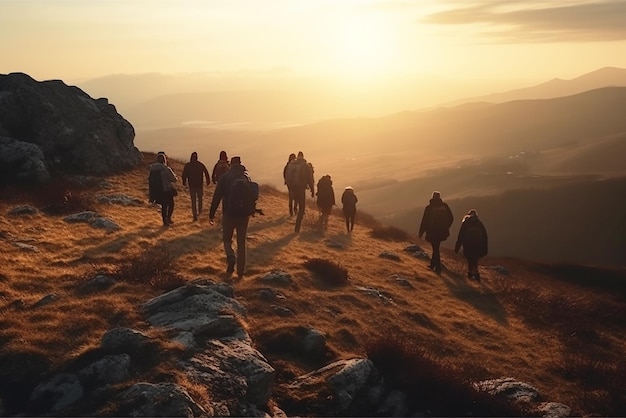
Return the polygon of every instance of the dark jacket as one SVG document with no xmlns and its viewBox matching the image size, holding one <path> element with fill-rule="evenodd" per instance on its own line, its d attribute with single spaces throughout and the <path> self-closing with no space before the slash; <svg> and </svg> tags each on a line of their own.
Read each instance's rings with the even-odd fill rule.
<svg viewBox="0 0 626 418">
<path fill-rule="evenodd" d="M 428 206 L 425 208 L 419 230 L 419 234 L 420 238 L 425 232 L 427 242 L 438 242 L 445 241 L 449 235 L 449 229 L 453 222 L 453 215 L 448 205 L 441 200 L 441 198 L 432 198 Z"/>
<path fill-rule="evenodd" d="M 342 195 L 341 201 L 343 205 L 343 210 L 345 214 L 349 214 L 356 213 L 356 204 L 358 201 L 357 197 L 353 189 L 349 188 L 345 189 Z"/>
<path fill-rule="evenodd" d="M 330 176 L 326 175 L 321 177 L 318 183 L 317 188 L 317 206 L 324 211 L 329 212 L 335 204 L 335 197 L 334 190 L 332 186 L 332 181 Z"/>
<path fill-rule="evenodd" d="M 303 158 L 297 158 L 286 165 L 285 170 L 285 181 L 290 189 L 295 190 L 310 189 L 312 194 L 314 191 L 314 178 L 312 165 Z M 288 171 L 291 171 L 290 166 L 296 167 L 294 171 L 298 174 L 291 179 Z"/>
<path fill-rule="evenodd" d="M 214 184 L 217 184 L 221 176 L 229 171 L 230 167 L 230 162 L 229 164 L 228 160 L 224 160 L 220 159 L 214 166 L 213 168 L 212 175 L 211 177 Z"/>
<path fill-rule="evenodd" d="M 463 220 L 457 239 L 455 246 L 455 251 L 458 251 L 462 245 L 464 255 L 469 258 L 479 258 L 488 254 L 488 238 L 485 226 L 476 215 L 466 215 Z"/>
<path fill-rule="evenodd" d="M 237 164 L 232 164 L 229 171 L 220 177 L 217 183 L 213 196 L 209 213 L 209 218 L 213 219 L 221 201 L 223 213 L 229 213 L 228 202 L 228 197 L 232 183 L 235 179 L 247 177 L 245 165 Z"/>
<path fill-rule="evenodd" d="M 189 187 L 196 188 L 203 188 L 203 175 L 206 179 L 207 185 L 210 185 L 211 182 L 209 173 L 205 165 L 197 160 L 197 156 L 193 155 L 191 158 L 189 163 L 185 164 L 182 174 L 182 184 L 184 185 L 189 184 Z"/>
</svg>

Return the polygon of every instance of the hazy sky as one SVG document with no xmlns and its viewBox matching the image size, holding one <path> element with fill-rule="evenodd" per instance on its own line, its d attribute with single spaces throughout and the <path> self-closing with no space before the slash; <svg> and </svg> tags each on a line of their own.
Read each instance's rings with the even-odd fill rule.
<svg viewBox="0 0 626 418">
<path fill-rule="evenodd" d="M 296 74 L 323 75 L 354 82 L 411 74 L 477 79 L 509 78 L 542 81 L 556 77 L 571 78 L 605 66 L 626 67 L 626 0 L 412 0 L 17 0 L 0 0 L 0 73 L 24 72 L 39 80 L 57 78 L 70 81 L 116 73 L 172 73 L 229 71 L 283 71 Z"/>
</svg>

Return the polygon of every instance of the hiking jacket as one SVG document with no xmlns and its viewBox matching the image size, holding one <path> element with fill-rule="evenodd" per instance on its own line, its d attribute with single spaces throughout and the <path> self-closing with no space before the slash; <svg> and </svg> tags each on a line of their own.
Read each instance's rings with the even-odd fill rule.
<svg viewBox="0 0 626 418">
<path fill-rule="evenodd" d="M 156 162 L 150 165 L 150 171 L 154 170 L 158 170 L 161 172 L 161 176 L 163 183 L 163 190 L 165 191 L 174 190 L 174 183 L 176 183 L 178 179 L 171 168 L 159 162 Z"/>
<path fill-rule="evenodd" d="M 227 173 L 230 168 L 230 163 L 226 160 L 218 160 L 218 162 L 214 165 L 211 178 L 214 184 L 218 183 L 219 179 L 223 174 Z"/>
<path fill-rule="evenodd" d="M 457 239 L 455 246 L 455 251 L 459 251 L 460 247 L 463 246 L 463 254 L 468 258 L 479 258 L 488 254 L 488 238 L 485 226 L 476 215 L 472 216 L 466 215 L 463 220 Z M 480 231 L 480 236 L 476 237 L 473 232 L 469 232 L 473 227 Z"/>
<path fill-rule="evenodd" d="M 206 179 L 207 185 L 210 185 L 211 181 L 209 173 L 205 165 L 197 160 L 192 158 L 189 163 L 185 164 L 182 174 L 182 184 L 184 185 L 188 184 L 190 188 L 203 188 L 203 177 L 207 178 Z"/>
<path fill-rule="evenodd" d="M 318 183 L 317 188 L 317 206 L 325 211 L 330 211 L 335 204 L 335 197 L 334 190 L 332 186 L 332 182 L 330 178 L 325 181 L 323 176 Z"/>
<path fill-rule="evenodd" d="M 219 178 L 213 196 L 209 213 L 209 217 L 210 219 L 214 218 L 216 210 L 222 201 L 222 213 L 229 213 L 228 202 L 228 197 L 231 186 L 234 180 L 240 178 L 247 178 L 246 167 L 240 164 L 232 164 L 230 170 Z"/>
<path fill-rule="evenodd" d="M 425 208 L 419 230 L 419 234 L 420 238 L 425 232 L 426 236 L 426 241 L 431 242 L 438 242 L 445 241 L 449 235 L 449 229 L 453 222 L 453 215 L 448 205 L 439 198 L 431 198 L 429 204 Z M 438 216 L 440 207 L 442 210 L 442 216 Z"/>
<path fill-rule="evenodd" d="M 293 190 L 311 189 L 312 196 L 315 189 L 313 172 L 312 165 L 308 163 L 306 159 L 302 158 L 298 158 L 288 163 L 288 167 L 291 163 L 292 164 L 298 167 L 298 173 L 304 173 L 304 175 L 297 180 L 300 180 L 290 185 L 288 181 L 288 187 Z M 285 169 L 285 176 L 287 172 L 287 166 Z"/>
<path fill-rule="evenodd" d="M 356 204 L 358 201 L 356 195 L 352 189 L 345 189 L 342 195 L 341 201 L 343 205 L 343 209 L 344 213 L 356 213 Z"/>
</svg>

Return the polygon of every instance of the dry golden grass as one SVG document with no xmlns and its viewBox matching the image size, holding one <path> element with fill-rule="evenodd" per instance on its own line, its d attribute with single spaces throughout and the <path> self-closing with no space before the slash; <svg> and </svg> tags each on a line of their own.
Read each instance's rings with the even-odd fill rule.
<svg viewBox="0 0 626 418">
<path fill-rule="evenodd" d="M 484 259 L 482 265 L 501 265 L 511 273 L 505 276 L 492 269 L 483 269 L 481 283 L 465 279 L 465 261 L 458 255 L 443 249 L 444 272 L 440 277 L 426 268 L 428 263 L 402 251 L 410 242 L 373 238 L 371 229 L 385 230 L 366 214 L 358 214 L 353 233 L 346 233 L 343 219 L 335 210 L 325 231 L 317 226 L 317 212 L 310 200 L 301 233 L 293 233 L 295 219 L 289 216 L 285 192 L 262 186 L 259 206 L 266 215 L 252 217 L 249 228 L 247 272 L 243 279 L 233 282 L 236 298 L 247 307 L 247 328 L 256 344 L 278 371 L 277 399 L 281 384 L 332 359 L 366 355 L 367 342 L 395 334 L 456 370 L 464 370 L 476 378 L 514 377 L 537 387 L 548 399 L 571 405 L 576 413 L 599 412 L 599 400 L 611 397 L 602 379 L 624 370 L 626 296 L 623 290 L 624 271 L 612 270 L 619 285 L 604 289 L 602 277 L 579 277 L 574 281 L 521 259 Z M 81 354 L 97 348 L 102 334 L 114 326 L 127 326 L 147 332 L 147 326 L 136 307 L 176 283 L 203 277 L 224 281 L 225 260 L 219 223 L 210 227 L 207 214 L 214 185 L 205 191 L 204 210 L 198 222 L 191 221 L 190 199 L 180 185 L 172 226 L 162 228 L 159 209 L 147 203 L 147 167 L 155 155 L 146 153 L 145 163 L 137 170 L 108 178 L 109 188 L 90 188 L 84 194 L 126 194 L 146 202 L 142 207 L 101 204 L 93 200 L 91 209 L 113 219 L 122 229 L 112 234 L 85 224 L 67 224 L 62 217 L 45 214 L 10 216 L 6 212 L 29 198 L 0 200 L 0 252 L 3 256 L 0 277 L 0 376 L 4 378 L 14 373 L 24 382 L 34 382 Z M 322 359 L 287 357 L 277 349 L 274 336 L 287 334 L 307 325 L 326 333 L 328 351 Z M 151 258 L 155 249 L 166 251 L 172 273 L 161 282 L 139 277 L 128 277 L 132 263 Z M 348 285 L 330 285 L 307 269 L 307 260 L 320 259 L 348 270 Z M 271 270 L 283 270 L 292 275 L 293 284 L 275 287 L 286 299 L 266 302 L 259 291 L 269 285 L 259 280 Z M 80 294 L 80 285 L 100 271 L 123 278 L 105 292 Z M 40 299 L 54 292 L 59 298 L 45 306 L 33 307 Z M 279 317 L 271 305 L 289 308 L 295 315 Z M 161 374 L 183 383 L 186 378 L 173 370 Z M 384 251 L 398 254 L 400 262 L 379 257 Z M 592 382 L 584 381 L 591 369 L 603 373 Z M 428 244 L 409 234 L 407 238 L 429 250 Z M 211 396 L 190 384 L 190 391 L 202 397 Z M 19 248 L 17 242 L 36 246 L 37 252 Z M 171 161 L 173 168 L 180 176 L 183 162 Z M 600 282 L 593 289 L 580 284 L 593 280 Z M 396 278 L 403 277 L 410 286 L 402 286 Z"/>
</svg>

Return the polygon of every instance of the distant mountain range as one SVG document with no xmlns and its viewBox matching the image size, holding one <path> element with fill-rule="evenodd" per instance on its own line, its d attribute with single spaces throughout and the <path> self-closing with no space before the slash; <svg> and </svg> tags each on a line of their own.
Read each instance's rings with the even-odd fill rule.
<svg viewBox="0 0 626 418">
<path fill-rule="evenodd" d="M 457 91 L 453 82 L 401 79 L 391 86 L 370 86 L 358 89 L 347 86 L 343 89 L 320 80 L 299 78 L 289 74 L 221 73 L 169 75 L 165 74 L 113 75 L 81 82 L 79 87 L 94 97 L 107 97 L 138 130 L 184 126 L 194 124 L 205 127 L 213 126 L 222 129 L 265 129 L 300 124 L 306 124 L 327 119 L 383 116 L 406 110 L 442 108 L 477 102 L 500 103 L 516 100 L 546 99 L 571 95 L 602 87 L 626 86 L 626 69 L 606 67 L 570 80 L 555 79 L 538 85 L 494 94 L 460 99 L 437 106 L 425 106 L 421 98 L 428 95 L 441 96 L 443 90 Z"/>
<path fill-rule="evenodd" d="M 569 80 L 565 80 L 557 78 L 534 86 L 516 89 L 509 91 L 462 99 L 448 103 L 447 106 L 451 106 L 466 103 L 478 102 L 501 103 L 515 100 L 542 99 L 552 98 L 571 95 L 603 87 L 626 86 L 626 69 L 611 67 L 605 67 Z"/>
</svg>

